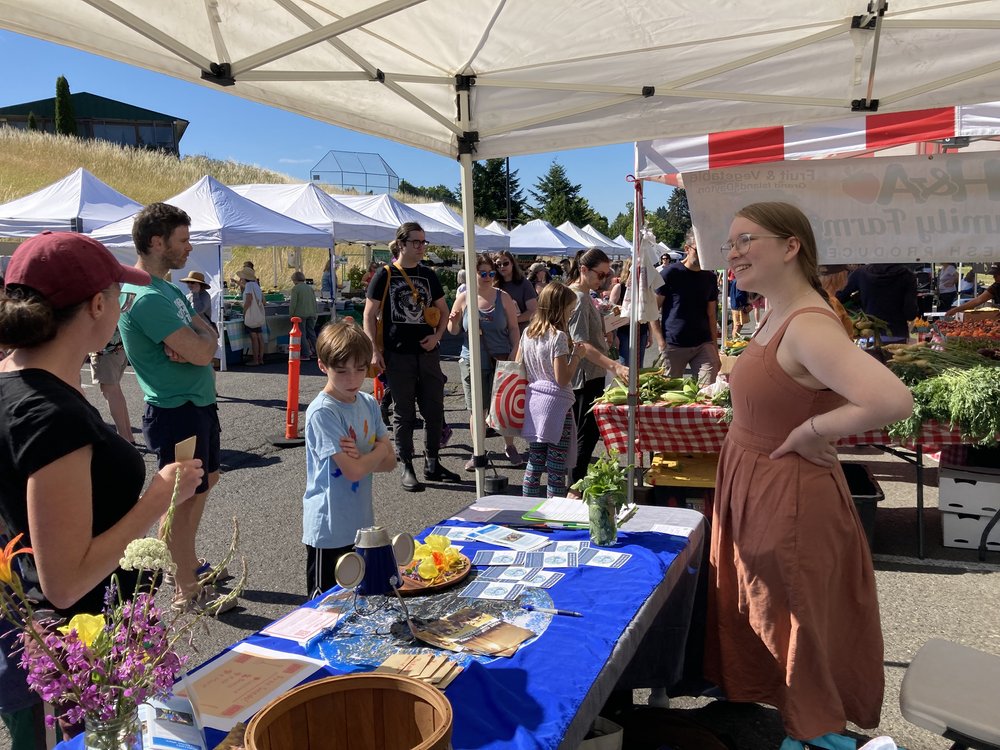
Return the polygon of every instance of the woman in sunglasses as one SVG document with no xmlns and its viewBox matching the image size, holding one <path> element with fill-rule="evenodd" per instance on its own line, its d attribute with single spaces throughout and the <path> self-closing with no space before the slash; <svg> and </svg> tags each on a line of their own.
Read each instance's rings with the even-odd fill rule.
<svg viewBox="0 0 1000 750">
<path fill-rule="evenodd" d="M 517 320 L 519 331 L 523 332 L 533 316 L 537 306 L 537 293 L 534 284 L 525 277 L 510 251 L 504 250 L 494 256 L 497 274 L 494 286 L 504 291 L 513 299 L 516 304 L 518 313 Z"/>
<path fill-rule="evenodd" d="M 482 399 L 483 410 L 488 411 L 490 402 L 493 379 L 497 361 L 509 359 L 516 354 L 520 343 L 520 334 L 517 322 L 517 308 L 512 298 L 505 292 L 494 287 L 497 271 L 494 262 L 486 254 L 478 254 L 477 258 L 476 283 L 476 300 L 479 311 L 481 367 L 483 388 Z M 473 409 L 471 390 L 471 363 L 468 332 L 468 311 L 472 289 L 471 285 L 467 291 L 459 293 L 448 317 L 448 331 L 454 335 L 463 330 L 463 344 L 459 361 L 466 404 L 470 412 L 470 423 Z M 513 438 L 505 437 L 505 454 L 513 466 L 521 467 L 524 461 L 514 443 Z M 465 466 L 465 470 L 470 472 L 476 469 L 471 457 Z"/>
<path fill-rule="evenodd" d="M 590 344 L 598 353 L 606 353 L 608 348 L 603 319 L 592 300 L 591 293 L 601 289 L 611 274 L 609 257 L 599 248 L 578 251 L 570 273 L 570 288 L 576 294 L 578 302 L 569 322 L 569 331 L 572 341 Z M 601 354 L 592 360 L 588 358 L 576 371 L 572 383 L 575 398 L 574 415 L 577 427 L 577 445 L 576 462 L 571 475 L 571 483 L 580 479 L 585 475 L 599 438 L 599 431 L 592 410 L 595 400 L 604 392 L 605 372 L 610 370 L 623 379 L 628 379 L 628 368 Z"/>
</svg>

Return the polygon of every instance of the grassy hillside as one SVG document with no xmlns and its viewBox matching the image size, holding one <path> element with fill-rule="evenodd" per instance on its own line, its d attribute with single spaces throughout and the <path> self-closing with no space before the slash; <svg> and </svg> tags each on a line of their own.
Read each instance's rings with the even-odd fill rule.
<svg viewBox="0 0 1000 750">
<path fill-rule="evenodd" d="M 142 204 L 163 200 L 181 192 L 205 175 L 210 175 L 224 184 L 275 183 L 302 182 L 292 177 L 257 166 L 199 156 L 175 157 L 164 153 L 126 148 L 102 141 L 83 140 L 39 132 L 0 127 L 0 204 L 34 192 L 64 177 L 79 167 L 83 167 L 115 189 Z M 248 259 L 252 260 L 265 289 L 272 284 L 276 270 L 280 288 L 290 286 L 286 249 L 236 247 L 232 249 L 232 259 L 225 264 L 226 275 L 231 276 Z M 318 284 L 327 255 L 321 250 L 302 249 L 303 271 Z M 338 253 L 348 255 L 350 265 L 362 265 L 364 249 L 360 246 L 338 245 Z M 276 267 L 273 260 L 276 255 L 278 262 Z"/>
</svg>

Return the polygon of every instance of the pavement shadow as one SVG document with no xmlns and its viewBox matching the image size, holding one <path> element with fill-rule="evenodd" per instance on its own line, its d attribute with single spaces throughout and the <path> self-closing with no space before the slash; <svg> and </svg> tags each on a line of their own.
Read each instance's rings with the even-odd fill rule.
<svg viewBox="0 0 1000 750">
<path fill-rule="evenodd" d="M 244 451 L 227 449 L 223 449 L 220 454 L 221 468 L 225 471 L 234 471 L 240 469 L 248 469 L 259 468 L 273 465 L 281 462 L 280 456 L 276 455 L 260 455 L 256 453 Z"/>
<path fill-rule="evenodd" d="M 220 395 L 216 396 L 219 403 L 227 402 L 232 403 L 242 403 L 276 409 L 285 410 L 287 406 L 287 401 L 276 399 L 259 399 L 241 398 L 230 396 Z"/>
</svg>

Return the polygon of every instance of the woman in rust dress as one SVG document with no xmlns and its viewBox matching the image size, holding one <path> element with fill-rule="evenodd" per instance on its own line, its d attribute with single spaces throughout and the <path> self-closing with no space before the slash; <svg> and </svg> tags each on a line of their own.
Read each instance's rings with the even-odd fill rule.
<svg viewBox="0 0 1000 750">
<path fill-rule="evenodd" d="M 853 740 L 838 735 L 849 721 L 867 729 L 878 725 L 883 695 L 883 647 L 874 574 L 866 539 L 833 445 L 839 437 L 873 429 L 906 417 L 913 407 L 910 392 L 886 367 L 852 344 L 826 300 L 818 279 L 816 242 L 807 218 L 796 207 L 783 203 L 757 203 L 740 210 L 733 221 L 722 253 L 740 288 L 767 296 L 771 310 L 738 360 L 731 377 L 733 420 L 719 463 L 710 556 L 709 623 L 706 672 L 730 700 L 767 703 L 779 709 L 788 736 L 781 750 L 801 749 L 804 743 L 833 750 L 854 746 Z"/>
</svg>

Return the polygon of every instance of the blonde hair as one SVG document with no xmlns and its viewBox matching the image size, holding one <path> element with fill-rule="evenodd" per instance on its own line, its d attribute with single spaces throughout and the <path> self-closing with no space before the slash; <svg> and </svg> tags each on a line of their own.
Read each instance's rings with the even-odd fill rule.
<svg viewBox="0 0 1000 750">
<path fill-rule="evenodd" d="M 336 323 L 326 324 L 318 335 L 316 348 L 318 358 L 327 368 L 331 368 L 358 363 L 369 364 L 373 355 L 373 347 L 370 339 L 354 322 L 353 318 L 348 318 L 343 321 Z"/>
<path fill-rule="evenodd" d="M 560 281 L 552 281 L 544 287 L 538 297 L 536 310 L 524 334 L 530 338 L 539 338 L 551 331 L 566 331 L 567 312 L 573 310 L 578 303 L 577 295 L 567 286 Z"/>
</svg>

